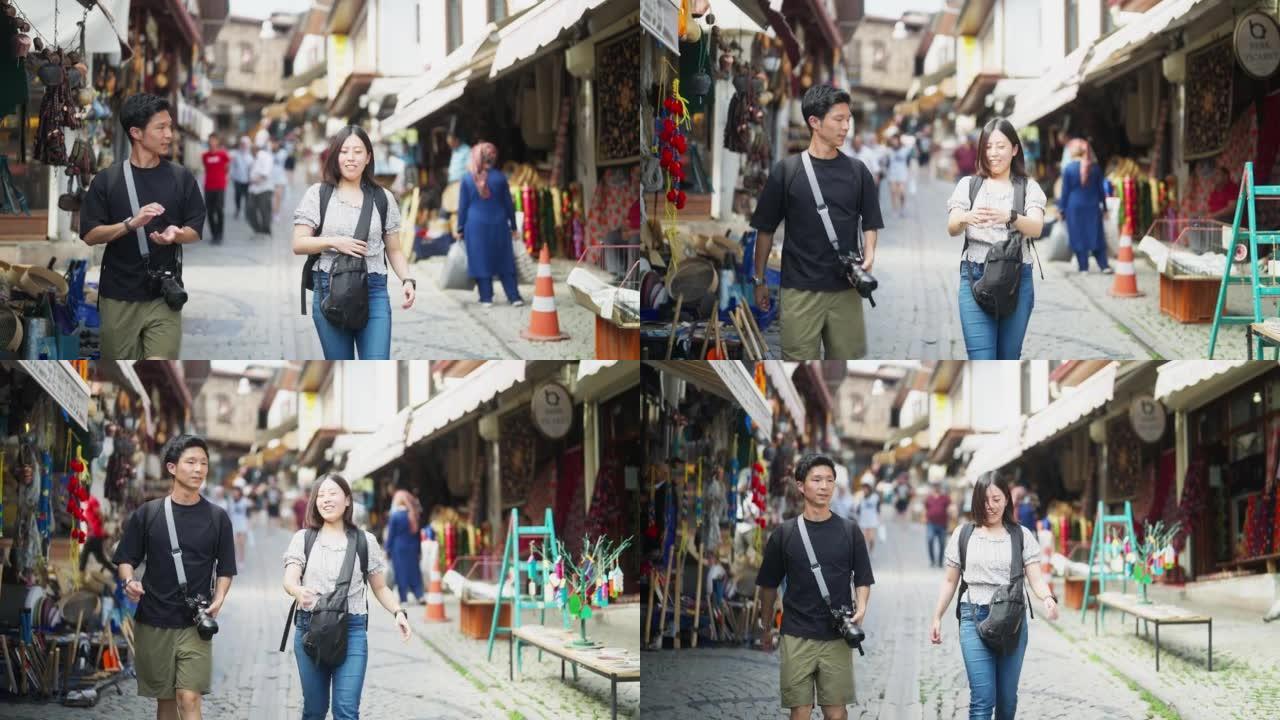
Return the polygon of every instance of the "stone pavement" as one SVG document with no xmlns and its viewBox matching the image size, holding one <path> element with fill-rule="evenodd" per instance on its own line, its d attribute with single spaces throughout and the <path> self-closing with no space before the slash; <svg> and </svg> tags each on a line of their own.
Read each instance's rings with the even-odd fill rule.
<svg viewBox="0 0 1280 720">
<path fill-rule="evenodd" d="M 864 303 L 869 358 L 892 359 L 967 359 L 958 310 L 959 261 L 963 238 L 946 235 L 946 202 L 954 188 L 954 183 L 921 178 L 916 196 L 908 196 L 905 217 L 900 217 L 892 210 L 887 187 L 881 188 L 881 205 L 886 227 L 880 231 L 873 274 L 879 281 L 879 291 L 875 293 L 877 308 Z M 1086 292 L 1070 281 L 1054 263 L 1043 263 L 1044 277 L 1034 268 L 1035 303 L 1022 353 L 1023 359 L 1100 358 L 1147 358 L 1152 354 L 1124 325 L 1092 305 Z M 779 335 L 768 336 L 774 357 L 781 357 Z"/>
<path fill-rule="evenodd" d="M 181 355 L 185 359 L 319 359 L 323 357 L 310 313 L 310 293 L 308 297 L 308 317 L 300 314 L 299 286 L 303 258 L 291 253 L 292 209 L 305 187 L 293 187 L 269 238 L 253 234 L 244 218 L 235 218 L 233 201 L 229 196 L 224 242 L 217 247 L 206 241 L 184 248 L 184 280 L 191 299 L 183 311 L 184 333 Z M 488 311 L 480 308 L 471 291 L 444 291 L 437 283 L 440 259 L 415 263 L 411 273 L 418 281 L 418 293 L 413 309 L 401 308 L 398 279 L 390 278 L 393 332 L 391 353 L 393 359 L 415 359 L 439 357 L 488 359 L 509 358 L 589 358 L 594 356 L 594 314 L 576 305 L 564 279 L 575 263 L 563 259 L 552 262 L 560 325 L 572 338 L 559 343 L 535 343 L 521 339 L 520 331 L 528 327 L 533 285 L 520 286 L 526 305 L 515 309 L 501 301 Z M 96 281 L 100 263 L 90 269 L 90 281 Z"/>
<path fill-rule="evenodd" d="M 288 652 L 277 652 L 290 600 L 281 589 L 282 555 L 292 533 L 259 523 L 254 527 L 255 545 L 247 551 L 248 560 L 238 574 L 219 620 L 220 630 L 214 641 L 214 671 L 212 691 L 203 701 L 204 717 L 261 720 L 280 720 L 300 717 L 302 698 L 290 632 Z M 522 704 L 475 682 L 450 645 L 416 636 L 403 643 L 397 636 L 392 615 L 371 599 L 369 637 L 370 656 L 361 703 L 363 717 L 408 720 L 460 720 L 464 718 L 519 718 Z M 18 720 L 82 720 L 86 718 L 110 718 L 114 720 L 148 720 L 155 717 L 155 701 L 136 695 L 136 680 L 122 681 L 123 696 L 108 689 L 95 708 L 86 710 L 54 705 L 0 705 L 0 717 Z M 422 608 L 410 606 L 410 621 L 423 634 Z"/>
<path fill-rule="evenodd" d="M 888 520 L 888 542 L 878 544 L 872 556 L 876 576 L 864 629 L 867 633 L 866 657 L 854 656 L 858 703 L 850 708 L 850 718 L 950 719 L 967 715 L 969 689 L 958 644 L 953 609 L 943 619 L 943 645 L 933 646 L 929 640 L 930 617 L 943 572 L 928 567 L 923 526 L 894 517 Z M 700 718 L 744 720 L 784 717 L 778 705 L 779 655 L 740 647 L 722 647 L 645 652 L 642 717 L 674 720 Z M 1136 690 L 1099 663 L 1092 661 L 1087 651 L 1046 626 L 1051 624 L 1037 616 L 1030 624 L 1030 639 L 1020 683 L 1019 710 L 1023 717 L 1070 720 L 1136 719 L 1153 717 L 1154 711 Z M 1072 620 L 1063 616 L 1057 624 Z"/>
</svg>

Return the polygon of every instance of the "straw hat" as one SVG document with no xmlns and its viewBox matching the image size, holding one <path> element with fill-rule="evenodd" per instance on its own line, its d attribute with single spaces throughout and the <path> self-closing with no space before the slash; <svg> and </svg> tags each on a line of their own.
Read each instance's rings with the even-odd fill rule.
<svg viewBox="0 0 1280 720">
<path fill-rule="evenodd" d="M 22 272 L 16 284 L 24 292 L 33 296 L 39 296 L 52 291 L 59 300 L 64 299 L 69 290 L 68 283 L 64 277 L 53 271 L 42 267 L 32 266 L 14 266 L 14 270 L 21 268 Z"/>
</svg>

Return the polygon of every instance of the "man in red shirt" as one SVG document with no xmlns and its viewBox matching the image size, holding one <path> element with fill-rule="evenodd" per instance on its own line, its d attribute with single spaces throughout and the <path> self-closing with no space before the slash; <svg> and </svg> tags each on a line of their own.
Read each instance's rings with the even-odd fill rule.
<svg viewBox="0 0 1280 720">
<path fill-rule="evenodd" d="M 938 483 L 932 483 L 929 496 L 925 499 L 925 511 L 927 527 L 928 549 L 932 567 L 944 567 L 944 553 L 949 521 L 949 513 L 950 497 L 943 493 Z"/>
<path fill-rule="evenodd" d="M 955 150 L 953 154 L 956 167 L 956 179 L 958 180 L 963 177 L 972 175 L 976 172 L 977 158 L 977 148 L 972 136 L 966 136 L 963 141 Z"/>
<path fill-rule="evenodd" d="M 212 133 L 209 137 L 209 150 L 202 154 L 202 159 L 205 171 L 205 201 L 212 238 L 212 244 L 221 244 L 223 235 L 225 195 L 230 164 L 230 156 L 222 146 L 220 137 Z"/>
<path fill-rule="evenodd" d="M 80 572 L 84 572 L 88 558 L 92 555 L 100 564 L 114 575 L 117 567 L 106 557 L 104 550 L 104 543 L 107 537 L 104 527 L 100 504 L 98 498 L 91 495 L 88 501 L 83 503 L 88 537 L 79 559 Z"/>
</svg>

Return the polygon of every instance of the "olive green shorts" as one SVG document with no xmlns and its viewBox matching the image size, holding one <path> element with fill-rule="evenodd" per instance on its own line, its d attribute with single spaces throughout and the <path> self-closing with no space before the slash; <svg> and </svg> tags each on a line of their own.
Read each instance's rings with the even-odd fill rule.
<svg viewBox="0 0 1280 720">
<path fill-rule="evenodd" d="M 153 358 L 178 359 L 182 335 L 182 313 L 171 310 L 162 299 L 147 301 L 124 301 L 100 297 L 98 306 L 101 322 L 101 357 L 105 360 L 133 360 Z"/>
<path fill-rule="evenodd" d="M 863 358 L 868 351 L 863 313 L 863 300 L 855 289 L 826 292 L 782 288 L 781 293 L 781 339 L 783 360 L 849 360 Z"/>
<path fill-rule="evenodd" d="M 197 691 L 203 695 L 210 692 L 212 669 L 212 641 L 201 640 L 195 627 L 175 628 L 162 628 L 140 623 L 135 623 L 135 667 L 138 684 L 138 695 L 162 700 L 175 698 L 177 689 Z"/>
<path fill-rule="evenodd" d="M 780 674 L 781 704 L 784 708 L 810 706 L 816 704 L 820 706 L 845 706 L 856 702 L 852 649 L 841 639 L 825 641 L 782 635 L 780 646 L 781 663 Z"/>
</svg>

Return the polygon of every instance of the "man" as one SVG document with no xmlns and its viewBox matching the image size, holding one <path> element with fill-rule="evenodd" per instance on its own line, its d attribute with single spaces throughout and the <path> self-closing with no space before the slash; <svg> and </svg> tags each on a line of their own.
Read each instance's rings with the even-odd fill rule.
<svg viewBox="0 0 1280 720">
<path fill-rule="evenodd" d="M 770 300 L 763 278 L 778 224 L 786 222 L 786 235 L 782 250 L 781 331 L 782 354 L 785 360 L 844 360 L 862 358 L 867 352 L 862 296 L 850 285 L 820 213 L 802 159 L 800 155 L 788 157 L 773 167 L 750 221 L 758 231 L 754 262 L 757 307 L 767 310 Z M 849 93 L 824 84 L 811 87 L 805 94 L 801 106 L 812 134 L 807 152 L 821 194 L 829 211 L 841 256 L 859 252 L 858 233 L 863 232 L 862 268 L 868 272 L 873 268 L 878 229 L 883 228 L 875 180 L 865 164 L 838 151 L 850 127 Z"/>
<path fill-rule="evenodd" d="M 202 156 L 205 173 L 205 201 L 210 227 L 212 244 L 220 245 L 223 237 L 225 194 L 230 166 L 230 156 L 222 146 L 220 137 L 212 133 L 208 138 L 209 149 Z"/>
<path fill-rule="evenodd" d="M 977 167 L 977 147 L 972 135 L 968 135 L 960 145 L 954 150 L 953 155 L 955 161 L 956 173 L 955 177 L 956 181 L 964 177 L 975 175 Z"/>
<path fill-rule="evenodd" d="M 447 177 L 447 184 L 442 195 L 441 208 L 449 214 L 452 230 L 456 236 L 459 229 L 457 225 L 457 214 L 460 197 L 461 181 L 466 174 L 471 152 L 471 147 L 461 136 L 461 131 L 451 124 L 446 137 L 446 142 L 451 151 Z"/>
<path fill-rule="evenodd" d="M 931 483 L 930 492 L 925 501 L 925 510 L 927 530 L 927 541 L 931 567 L 943 568 L 944 564 L 944 554 L 949 518 L 950 497 L 943 493 L 939 483 Z"/>
<path fill-rule="evenodd" d="M 243 203 L 247 200 L 250 181 L 250 174 L 254 159 L 254 154 L 251 141 L 248 136 L 240 136 L 239 144 L 232 157 L 230 172 L 230 176 L 235 188 L 235 217 L 240 217 Z"/>
<path fill-rule="evenodd" d="M 854 133 L 852 143 L 852 157 L 856 158 L 862 162 L 871 173 L 875 183 L 878 187 L 882 177 L 881 159 L 883 154 L 876 146 L 874 133 L 867 132 L 865 136 Z"/>
<path fill-rule="evenodd" d="M 255 140 L 258 148 L 250 172 L 248 220 L 255 234 L 271 235 L 272 229 L 273 200 L 275 195 L 275 160 L 270 148 L 270 138 L 266 130 L 261 130 Z"/>
<path fill-rule="evenodd" d="M 120 110 L 120 120 L 131 141 L 131 152 L 120 163 L 94 176 L 81 208 L 80 236 L 87 245 L 106 245 L 100 278 L 98 307 L 101 320 L 101 357 L 105 360 L 144 359 L 178 359 L 182 334 L 181 311 L 168 304 L 162 292 L 161 274 L 170 273 L 181 283 L 181 245 L 199 242 L 207 210 L 194 174 L 181 165 L 167 160 L 175 133 L 169 101 L 150 94 L 138 94 L 125 99 Z M 133 175 L 139 211 L 133 212 L 125 170 L 125 162 Z M 144 230 L 140 240 L 137 230 Z"/>
<path fill-rule="evenodd" d="M 188 599 L 200 594 L 210 601 L 205 613 L 215 619 L 224 604 L 236 571 L 235 549 L 231 523 L 226 511 L 201 496 L 199 491 L 209 472 L 208 448 L 203 438 L 180 434 L 169 441 L 164 450 L 165 470 L 173 477 L 173 489 L 168 497 L 147 502 L 130 516 L 115 555 L 127 597 L 138 604 L 135 620 L 135 665 L 139 696 L 157 699 L 156 720 L 189 720 L 202 718 L 202 695 L 210 692 L 212 669 L 212 640 L 200 637 Z M 170 501 L 180 555 L 172 553 L 165 501 Z M 180 556 L 187 580 L 185 596 L 175 567 Z M 136 567 L 145 560 L 147 567 L 142 581 L 135 576 Z"/>
<path fill-rule="evenodd" d="M 796 468 L 796 482 L 804 498 L 803 514 L 780 525 L 768 539 L 757 578 L 761 618 L 772 618 L 778 586 L 786 579 L 781 637 L 780 693 L 782 706 L 789 709 L 791 720 L 809 719 L 816 698 L 826 720 L 843 720 L 848 717 L 846 706 L 856 701 L 851 648 L 837 631 L 829 607 L 854 607 L 853 622 L 860 626 L 866 613 L 873 576 L 867 550 L 856 524 L 832 513 L 829 507 L 835 485 L 835 466 L 833 460 L 825 455 L 811 454 L 802 457 Z M 798 523 L 802 518 L 830 596 L 830 605 L 824 600 L 810 563 Z M 762 635 L 762 647 L 767 651 L 773 648 L 773 630 L 771 622 Z M 856 585 L 857 603 L 853 603 L 851 585 Z"/>
</svg>

